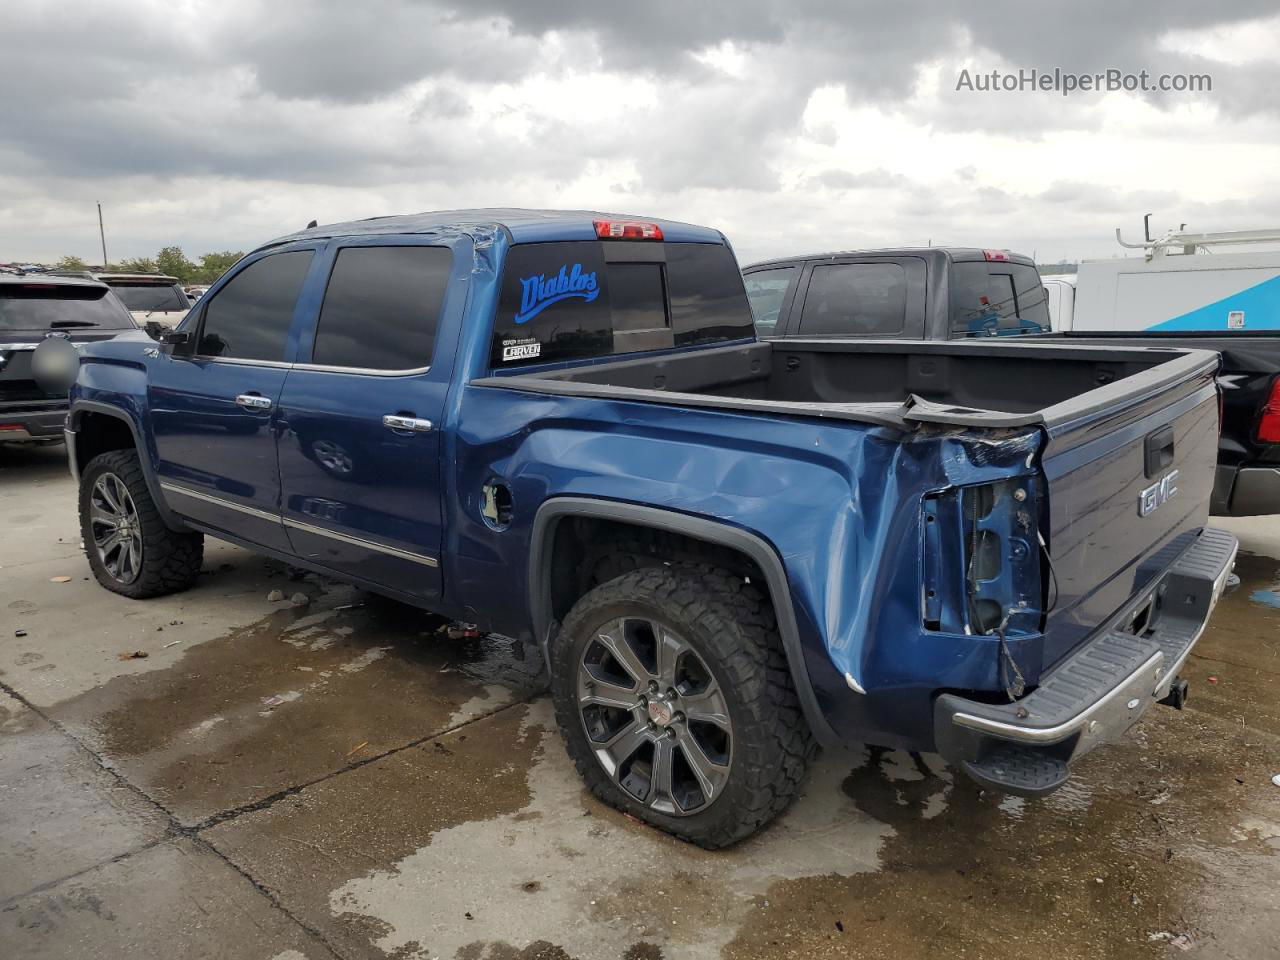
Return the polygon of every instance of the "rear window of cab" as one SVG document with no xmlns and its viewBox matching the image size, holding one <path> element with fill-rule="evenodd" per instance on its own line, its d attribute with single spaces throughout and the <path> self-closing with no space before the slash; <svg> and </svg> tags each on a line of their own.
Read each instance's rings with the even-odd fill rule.
<svg viewBox="0 0 1280 960">
<path fill-rule="evenodd" d="M 129 310 L 141 312 L 186 312 L 192 303 L 179 286 L 172 284 L 161 284 L 145 282 L 113 281 L 109 285 Z"/>
<path fill-rule="evenodd" d="M 721 244 L 633 242 L 605 240 L 521 244 L 511 247 L 504 267 L 490 359 L 495 370 L 538 364 L 598 358 L 650 350 L 736 340 L 753 336 L 752 316 L 737 263 L 730 250 Z"/>
<path fill-rule="evenodd" d="M 954 263 L 952 269 L 952 338 L 1022 335 L 1046 333 L 1050 330 L 1046 294 L 1035 266 L 1004 261 L 966 261 Z"/>
</svg>

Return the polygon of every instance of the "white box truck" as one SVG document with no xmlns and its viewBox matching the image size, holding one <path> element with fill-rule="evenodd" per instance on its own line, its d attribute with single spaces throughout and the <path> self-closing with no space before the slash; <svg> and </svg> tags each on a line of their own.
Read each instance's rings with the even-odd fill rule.
<svg viewBox="0 0 1280 960">
<path fill-rule="evenodd" d="M 1174 343 L 1216 350 L 1222 355 L 1221 386 L 1223 403 L 1222 430 L 1213 508 L 1218 515 L 1280 514 L 1280 230 L 1215 233 L 1172 232 L 1161 238 L 1127 244 L 1116 231 L 1121 246 L 1144 250 L 1141 256 L 1081 262 L 1077 274 L 1043 277 L 1053 332 L 1069 338 L 1134 338 L 1153 345 Z"/>
</svg>

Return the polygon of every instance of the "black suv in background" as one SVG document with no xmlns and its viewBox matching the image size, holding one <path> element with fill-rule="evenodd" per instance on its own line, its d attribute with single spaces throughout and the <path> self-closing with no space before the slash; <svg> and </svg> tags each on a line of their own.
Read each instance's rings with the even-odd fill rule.
<svg viewBox="0 0 1280 960">
<path fill-rule="evenodd" d="M 742 270 L 753 312 L 759 337 L 844 337 L 942 340 L 1047 333 L 1050 328 L 1045 292 L 1033 259 L 1003 250 L 931 247 L 847 252 L 787 258 L 752 264 Z"/>
<path fill-rule="evenodd" d="M 44 275 L 0 275 L 0 442 L 58 441 L 63 438 L 63 423 L 67 410 L 66 391 L 48 392 L 38 381 L 32 362 L 36 346 L 48 338 L 61 338 L 73 343 L 111 338 L 138 329 L 129 312 L 105 284 L 88 278 Z"/>
</svg>

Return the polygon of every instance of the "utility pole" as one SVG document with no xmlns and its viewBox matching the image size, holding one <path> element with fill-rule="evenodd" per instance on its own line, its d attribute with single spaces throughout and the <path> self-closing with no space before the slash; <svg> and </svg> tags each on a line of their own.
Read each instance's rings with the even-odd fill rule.
<svg viewBox="0 0 1280 960">
<path fill-rule="evenodd" d="M 105 232 L 103 224 L 102 206 L 98 201 L 97 207 L 100 231 L 100 236 L 102 249 L 103 267 L 104 271 L 109 269 L 105 241 Z"/>
</svg>

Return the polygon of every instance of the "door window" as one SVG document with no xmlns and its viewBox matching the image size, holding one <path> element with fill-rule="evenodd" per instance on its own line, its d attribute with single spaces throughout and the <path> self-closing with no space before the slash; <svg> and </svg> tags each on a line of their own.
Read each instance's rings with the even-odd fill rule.
<svg viewBox="0 0 1280 960">
<path fill-rule="evenodd" d="M 252 263 L 238 272 L 206 305 L 197 354 L 210 357 L 278 361 L 285 360 L 285 344 L 297 301 L 314 251 L 293 251 L 270 255 Z"/>
<path fill-rule="evenodd" d="M 758 336 L 765 337 L 774 335 L 779 320 L 782 306 L 791 283 L 797 271 L 797 266 L 757 271 L 744 277 L 747 296 L 751 306 Z"/>
<path fill-rule="evenodd" d="M 313 364 L 379 370 L 413 369 L 430 366 L 439 318 L 452 265 L 452 253 L 448 248 L 423 246 L 359 246 L 340 249 L 327 285 L 316 334 L 312 360 Z"/>
<path fill-rule="evenodd" d="M 819 264 L 813 268 L 802 311 L 799 333 L 806 336 L 827 335 L 872 337 L 900 335 L 904 330 L 906 307 L 906 271 L 898 263 Z"/>
</svg>

